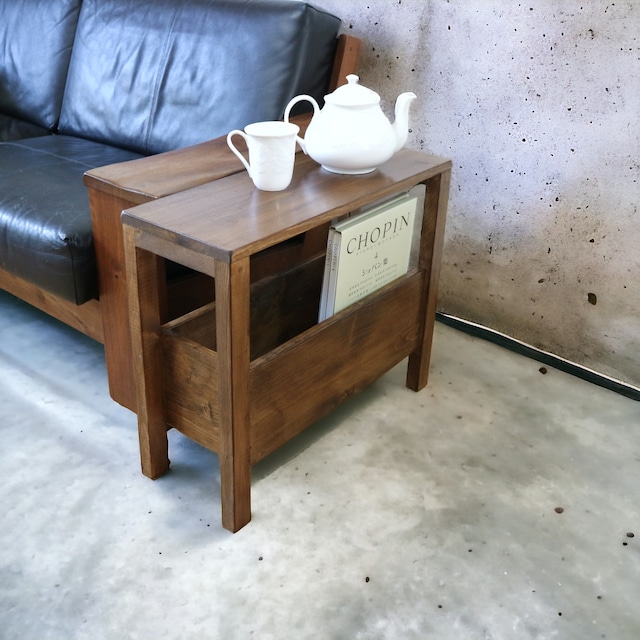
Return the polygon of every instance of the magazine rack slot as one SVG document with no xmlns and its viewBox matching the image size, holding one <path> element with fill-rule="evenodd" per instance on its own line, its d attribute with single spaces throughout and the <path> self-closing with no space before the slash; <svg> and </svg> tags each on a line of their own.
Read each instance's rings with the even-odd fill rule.
<svg viewBox="0 0 640 640">
<path fill-rule="evenodd" d="M 250 313 L 251 321 L 251 360 L 254 360 L 313 326 L 317 321 L 322 273 L 324 266 L 324 256 L 320 256 L 283 272 L 251 284 Z M 175 320 L 164 324 L 162 328 L 163 334 L 177 338 L 186 338 L 210 350 L 216 351 L 216 303 L 212 302 Z"/>
<path fill-rule="evenodd" d="M 405 358 L 415 349 L 418 338 L 415 328 L 419 318 L 420 288 L 419 274 L 416 270 L 319 324 L 313 324 L 285 341 L 279 341 L 252 361 L 250 374 L 252 402 L 251 416 L 252 432 L 251 460 L 253 465 L 311 424 L 327 414 L 347 398 L 365 387 Z M 164 391 L 168 424 L 208 448 L 217 451 L 219 434 L 218 402 L 215 386 L 211 384 L 218 373 L 215 346 L 215 305 L 211 304 L 199 314 L 192 314 L 166 328 L 162 340 Z M 362 352 L 367 353 L 368 364 L 363 373 Z M 283 326 L 279 334 L 293 333 L 291 327 Z M 335 344 L 340 344 L 340 358 L 336 358 Z M 304 376 L 291 376 L 294 371 L 304 371 Z M 404 309 L 400 315 L 394 312 L 398 308 Z M 317 295 L 312 305 L 317 309 Z M 286 314 L 283 323 L 292 314 Z"/>
</svg>

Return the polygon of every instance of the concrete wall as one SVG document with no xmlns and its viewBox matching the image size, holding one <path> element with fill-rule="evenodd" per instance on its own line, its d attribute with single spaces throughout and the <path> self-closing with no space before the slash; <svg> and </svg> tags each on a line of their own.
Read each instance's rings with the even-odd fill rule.
<svg viewBox="0 0 640 640">
<path fill-rule="evenodd" d="M 640 2 L 631 0 L 351 0 L 314 0 L 343 18 L 343 30 L 363 39 L 360 82 L 381 94 L 385 112 L 391 116 L 396 94 L 410 90 L 417 92 L 408 146 L 452 158 L 454 166 L 439 303 L 441 311 L 497 330 L 531 345 L 631 385 L 640 386 L 640 135 Z"/>
</svg>

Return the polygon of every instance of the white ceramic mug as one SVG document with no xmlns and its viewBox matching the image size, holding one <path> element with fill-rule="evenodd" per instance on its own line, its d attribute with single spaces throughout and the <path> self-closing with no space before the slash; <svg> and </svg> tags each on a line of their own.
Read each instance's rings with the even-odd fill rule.
<svg viewBox="0 0 640 640">
<path fill-rule="evenodd" d="M 258 189 L 266 191 L 277 191 L 286 189 L 292 180 L 295 157 L 295 151 L 296 137 L 299 132 L 299 126 L 289 122 L 275 121 L 267 121 L 248 124 L 243 131 L 235 129 L 227 135 L 227 143 L 233 153 L 241 160 L 255 185 Z M 243 137 L 247 144 L 249 155 L 249 162 L 244 157 L 233 144 L 232 139 L 235 134 Z"/>
</svg>

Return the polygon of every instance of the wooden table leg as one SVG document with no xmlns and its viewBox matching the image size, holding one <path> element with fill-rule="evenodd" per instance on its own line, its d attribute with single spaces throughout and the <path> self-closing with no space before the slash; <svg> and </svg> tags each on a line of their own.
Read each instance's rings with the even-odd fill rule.
<svg viewBox="0 0 640 640">
<path fill-rule="evenodd" d="M 423 389 L 428 381 L 429 369 L 437 306 L 438 287 L 440 272 L 450 180 L 450 171 L 446 171 L 428 180 L 426 184 L 426 188 L 419 260 L 419 267 L 423 272 L 422 295 L 421 305 L 423 324 L 417 349 L 409 356 L 406 386 L 415 391 Z"/>
<path fill-rule="evenodd" d="M 131 335 L 135 383 L 142 473 L 154 480 L 168 471 L 169 467 L 167 431 L 162 393 L 163 387 L 160 342 L 161 311 L 159 285 L 162 265 L 159 257 L 136 246 L 136 230 L 124 225 L 124 235 Z"/>
<path fill-rule="evenodd" d="M 250 290 L 249 257 L 231 264 L 215 261 L 216 320 L 218 367 L 219 414 L 221 434 L 220 451 L 219 455 L 221 482 L 222 526 L 234 533 L 251 520 L 250 412 L 249 376 L 250 354 Z"/>
</svg>

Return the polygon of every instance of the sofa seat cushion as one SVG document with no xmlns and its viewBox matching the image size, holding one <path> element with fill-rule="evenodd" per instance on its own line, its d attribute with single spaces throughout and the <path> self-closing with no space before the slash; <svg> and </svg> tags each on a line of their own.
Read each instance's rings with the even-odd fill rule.
<svg viewBox="0 0 640 640">
<path fill-rule="evenodd" d="M 254 121 L 280 119 L 288 101 L 297 94 L 308 93 L 321 100 L 329 83 L 340 19 L 303 2 L 280 0 L 83 0 L 61 115 L 59 133 L 83 137 L 148 154 L 184 147 L 220 136 Z"/>
<path fill-rule="evenodd" d="M 0 5 L 0 141 L 46 134 L 57 126 L 80 7 L 82 0 L 3 0 Z"/>
<path fill-rule="evenodd" d="M 67 300 L 80 304 L 98 296 L 96 266 L 87 189 L 83 183 L 83 172 L 95 167 L 138 158 L 140 154 L 85 140 L 66 136 L 51 135 L 0 144 L 0 268 L 5 270 Z"/>
</svg>

